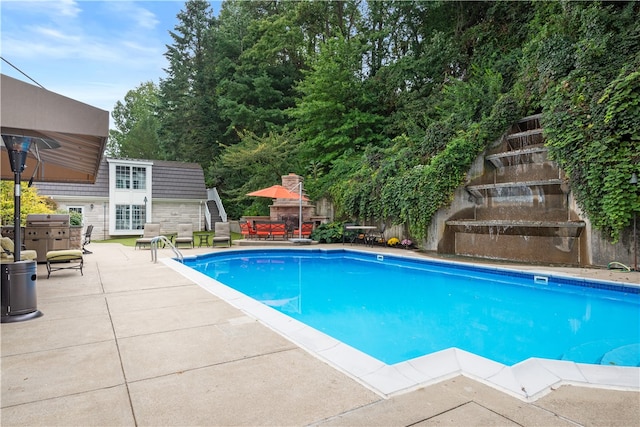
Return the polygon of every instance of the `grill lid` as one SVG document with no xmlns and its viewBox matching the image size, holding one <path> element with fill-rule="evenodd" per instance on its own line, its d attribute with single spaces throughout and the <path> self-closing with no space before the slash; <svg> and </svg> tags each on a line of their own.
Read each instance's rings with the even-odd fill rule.
<svg viewBox="0 0 640 427">
<path fill-rule="evenodd" d="M 28 214 L 26 222 L 28 227 L 32 227 L 67 226 L 69 225 L 69 214 Z"/>
</svg>

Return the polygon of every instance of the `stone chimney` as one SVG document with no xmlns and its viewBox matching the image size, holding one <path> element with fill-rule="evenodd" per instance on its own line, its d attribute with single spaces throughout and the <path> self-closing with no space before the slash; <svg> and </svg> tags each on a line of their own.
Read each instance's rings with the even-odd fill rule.
<svg viewBox="0 0 640 427">
<path fill-rule="evenodd" d="M 299 194 L 300 190 L 298 184 L 304 181 L 302 177 L 294 173 L 290 173 L 281 177 L 282 181 L 282 186 L 290 190 L 291 191 Z M 304 187 L 303 189 L 303 195 L 304 193 Z"/>
<path fill-rule="evenodd" d="M 273 221 L 288 220 L 297 219 L 299 215 L 300 203 L 298 199 L 276 199 L 270 207 L 270 219 Z M 291 173 L 281 177 L 282 181 L 282 186 L 297 194 L 300 194 L 300 189 L 299 184 L 302 183 L 302 195 L 305 197 L 303 178 L 297 174 Z M 302 200 L 302 211 L 303 221 L 310 221 L 311 217 L 315 215 L 315 206 L 311 204 L 309 200 Z"/>
</svg>

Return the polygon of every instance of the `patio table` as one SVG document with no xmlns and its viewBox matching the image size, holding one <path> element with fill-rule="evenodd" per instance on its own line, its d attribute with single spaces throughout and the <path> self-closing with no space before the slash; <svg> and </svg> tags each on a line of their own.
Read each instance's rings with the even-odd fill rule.
<svg viewBox="0 0 640 427">
<path fill-rule="evenodd" d="M 364 236 L 363 243 L 363 244 L 372 246 L 370 235 L 374 230 L 378 230 L 376 226 L 356 225 L 351 225 L 345 227 L 346 230 L 350 230 L 361 231 Z"/>
<path fill-rule="evenodd" d="M 199 237 L 199 242 L 198 247 L 202 247 L 203 244 L 207 247 L 211 246 L 210 245 L 209 238 L 209 234 L 197 234 L 198 239 Z"/>
</svg>

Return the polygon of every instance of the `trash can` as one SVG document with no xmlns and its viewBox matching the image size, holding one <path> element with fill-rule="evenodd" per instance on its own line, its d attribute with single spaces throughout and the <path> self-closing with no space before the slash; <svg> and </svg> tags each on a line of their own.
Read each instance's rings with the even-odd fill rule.
<svg viewBox="0 0 640 427">
<path fill-rule="evenodd" d="M 20 261 L 2 264 L 1 302 L 2 307 L 1 318 L 2 323 L 20 321 L 38 317 L 42 314 L 37 309 L 36 281 L 37 277 L 37 265 L 35 261 L 27 260 L 29 261 Z"/>
</svg>

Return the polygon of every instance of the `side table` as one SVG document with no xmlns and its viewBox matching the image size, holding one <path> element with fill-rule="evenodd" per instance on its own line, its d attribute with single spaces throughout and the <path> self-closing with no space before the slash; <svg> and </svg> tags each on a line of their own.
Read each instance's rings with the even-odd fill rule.
<svg viewBox="0 0 640 427">
<path fill-rule="evenodd" d="M 207 247 L 211 246 L 210 245 L 209 240 L 209 234 L 199 234 L 197 235 L 199 239 L 198 247 L 202 247 L 203 243 Z"/>
</svg>

